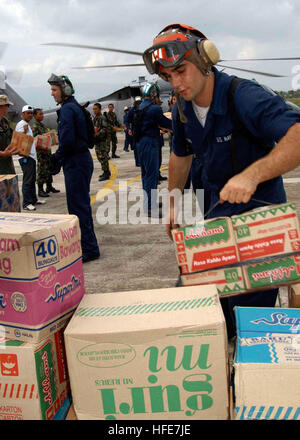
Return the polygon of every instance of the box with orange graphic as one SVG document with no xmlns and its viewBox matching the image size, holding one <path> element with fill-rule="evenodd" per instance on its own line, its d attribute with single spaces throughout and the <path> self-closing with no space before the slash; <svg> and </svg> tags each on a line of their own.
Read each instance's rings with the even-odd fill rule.
<svg viewBox="0 0 300 440">
<path fill-rule="evenodd" d="M 63 332 L 59 331 L 38 344 L 6 339 L 0 340 L 0 420 L 55 420 L 64 419 L 70 407 L 70 391 L 63 336 Z"/>
<path fill-rule="evenodd" d="M 216 284 L 219 295 L 224 296 L 239 294 L 245 291 L 245 287 L 241 268 L 238 265 L 239 261 L 238 252 L 230 217 L 222 217 L 204 221 L 195 225 L 181 227 L 172 231 L 178 265 L 180 270 L 182 285 L 186 286 L 191 285 L 212 284 Z"/>
</svg>

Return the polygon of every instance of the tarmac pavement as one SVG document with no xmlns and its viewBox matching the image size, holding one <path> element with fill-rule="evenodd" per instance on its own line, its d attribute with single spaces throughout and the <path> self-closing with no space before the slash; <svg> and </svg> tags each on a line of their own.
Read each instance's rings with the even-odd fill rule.
<svg viewBox="0 0 300 440">
<path fill-rule="evenodd" d="M 101 258 L 84 264 L 85 287 L 88 294 L 173 287 L 176 283 L 179 273 L 176 260 L 174 246 L 165 231 L 165 224 L 152 224 L 149 218 L 143 217 L 144 224 L 119 224 L 118 220 L 113 224 L 99 224 L 96 218 L 99 208 L 103 212 L 105 207 L 110 207 L 112 202 L 107 196 L 110 190 L 110 197 L 117 199 L 117 213 L 120 206 L 120 193 L 134 189 L 141 190 L 142 186 L 140 174 L 140 168 L 135 166 L 133 150 L 126 153 L 123 149 L 124 141 L 124 133 L 118 133 L 118 146 L 117 153 L 121 158 L 110 160 L 111 177 L 109 181 L 99 182 L 98 178 L 102 171 L 101 166 L 96 157 L 94 150 L 90 150 L 94 160 L 94 171 L 91 183 L 91 202 L 95 231 L 99 243 Z M 67 209 L 63 171 L 53 178 L 53 186 L 62 192 L 45 197 L 46 204 L 37 206 L 36 213 L 67 214 Z M 300 195 L 299 191 L 300 179 L 300 169 L 298 168 L 284 175 L 286 192 L 289 201 L 295 203 L 300 213 Z M 163 157 L 161 171 L 162 176 L 168 176 L 169 144 L 166 137 L 162 153 Z M 287 306 L 287 289 L 283 287 L 280 291 L 280 297 L 277 305 L 282 307 Z M 18 161 L 15 160 L 16 172 L 19 178 L 20 195 L 21 194 L 22 174 Z M 122 218 L 134 203 L 128 201 L 128 208 L 123 207 L 120 212 Z M 167 188 L 167 179 L 159 184 L 159 189 Z"/>
</svg>

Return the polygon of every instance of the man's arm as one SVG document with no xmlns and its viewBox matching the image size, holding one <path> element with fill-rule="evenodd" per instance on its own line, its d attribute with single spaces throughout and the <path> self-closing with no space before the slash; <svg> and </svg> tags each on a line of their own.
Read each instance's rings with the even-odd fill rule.
<svg viewBox="0 0 300 440">
<path fill-rule="evenodd" d="M 182 192 L 186 183 L 192 163 L 193 155 L 185 156 L 177 156 L 172 152 L 170 157 L 169 164 L 169 193 L 176 189 L 178 189 Z M 176 209 L 176 201 L 174 197 L 170 196 L 169 222 L 166 224 L 167 233 L 172 241 L 173 240 L 171 230 L 180 226 L 176 222 L 175 213 Z"/>
<path fill-rule="evenodd" d="M 232 203 L 247 203 L 255 192 L 258 184 L 279 176 L 295 168 L 300 165 L 300 123 L 297 123 L 290 127 L 286 134 L 278 143 L 269 154 L 255 162 L 248 167 L 242 172 L 236 175 L 229 180 L 220 192 L 220 200 Z"/>
</svg>

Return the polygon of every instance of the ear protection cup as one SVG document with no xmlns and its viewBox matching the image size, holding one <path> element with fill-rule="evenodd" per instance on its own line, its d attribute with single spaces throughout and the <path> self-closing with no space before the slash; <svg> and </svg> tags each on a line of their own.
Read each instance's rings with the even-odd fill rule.
<svg viewBox="0 0 300 440">
<path fill-rule="evenodd" d="M 204 39 L 199 39 L 197 43 L 197 48 L 192 48 L 189 55 L 185 58 L 195 64 L 202 72 L 206 76 L 210 75 L 212 66 L 219 61 L 219 52 L 215 45 L 211 41 Z"/>
<path fill-rule="evenodd" d="M 74 90 L 72 86 L 68 81 L 68 80 L 65 76 L 61 77 L 63 78 L 64 84 L 62 86 L 62 90 L 65 96 L 67 97 L 72 96 L 72 95 L 74 92 Z"/>
<path fill-rule="evenodd" d="M 69 84 L 65 84 L 63 87 L 63 92 L 65 96 L 71 96 L 72 94 L 72 89 L 70 85 Z"/>
<path fill-rule="evenodd" d="M 203 58 L 205 62 L 209 65 L 213 65 L 217 63 L 220 59 L 220 55 L 218 50 L 214 43 L 212 41 L 205 39 L 201 39 L 198 44 L 198 49 L 199 53 Z"/>
</svg>

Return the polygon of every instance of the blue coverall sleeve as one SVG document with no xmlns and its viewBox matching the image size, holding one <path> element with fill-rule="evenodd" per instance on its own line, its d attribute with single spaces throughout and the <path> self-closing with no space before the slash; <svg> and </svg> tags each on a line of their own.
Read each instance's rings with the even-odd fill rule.
<svg viewBox="0 0 300 440">
<path fill-rule="evenodd" d="M 60 113 L 58 130 L 59 134 L 59 147 L 55 155 L 57 159 L 61 159 L 64 156 L 68 156 L 72 151 L 74 147 L 76 141 L 75 136 L 76 132 L 75 123 L 75 117 L 74 113 L 70 107 L 71 106 L 65 106 L 65 109 L 63 106 Z"/>
<path fill-rule="evenodd" d="M 156 118 L 157 124 L 161 127 L 171 130 L 172 130 L 172 121 L 166 117 L 164 115 L 161 108 L 160 107 L 156 113 Z"/>
<path fill-rule="evenodd" d="M 289 110 L 284 100 L 278 95 L 273 95 L 258 84 L 251 81 L 243 81 L 238 86 L 235 92 L 235 108 L 242 122 L 255 137 L 273 140 L 277 142 L 283 137 L 291 126 L 300 121 L 300 114 Z"/>
<path fill-rule="evenodd" d="M 175 105 L 172 110 L 172 128 L 173 132 L 172 141 L 172 146 L 171 148 L 175 155 L 180 156 L 188 156 L 194 153 L 187 147 L 187 145 L 188 141 L 186 139 L 183 125 L 180 120 L 177 105 Z"/>
</svg>

